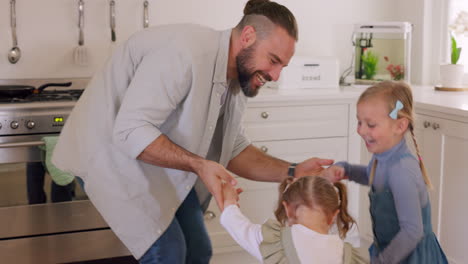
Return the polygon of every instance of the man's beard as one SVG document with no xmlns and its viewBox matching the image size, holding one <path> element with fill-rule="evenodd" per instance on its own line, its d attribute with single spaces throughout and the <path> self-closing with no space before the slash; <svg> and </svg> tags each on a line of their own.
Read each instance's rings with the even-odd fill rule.
<svg viewBox="0 0 468 264">
<path fill-rule="evenodd" d="M 239 84 L 245 96 L 249 97 L 253 97 L 257 95 L 260 87 L 256 89 L 251 86 L 251 82 L 252 78 L 257 78 L 256 75 L 258 73 L 262 75 L 268 81 L 272 80 L 267 74 L 263 74 L 259 71 L 255 71 L 252 66 L 252 61 L 253 55 L 256 49 L 257 44 L 250 45 L 251 46 L 240 51 L 236 58 L 236 63 L 237 67 Z"/>
</svg>

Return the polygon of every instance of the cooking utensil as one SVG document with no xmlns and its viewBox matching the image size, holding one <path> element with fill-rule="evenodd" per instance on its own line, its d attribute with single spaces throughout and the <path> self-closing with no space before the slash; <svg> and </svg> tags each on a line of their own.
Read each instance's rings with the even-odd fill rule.
<svg viewBox="0 0 468 264">
<path fill-rule="evenodd" d="M 146 28 L 149 26 L 149 17 L 148 10 L 149 2 L 146 0 L 145 0 L 143 6 L 144 4 L 143 13 L 143 27 Z"/>
<path fill-rule="evenodd" d="M 22 85 L 0 85 L 0 97 L 5 97 L 12 98 L 14 97 L 23 98 L 34 93 L 40 93 L 46 88 L 51 86 L 62 87 L 68 87 L 72 85 L 72 82 L 67 82 L 65 83 L 47 83 L 36 88 L 34 86 Z"/>
<path fill-rule="evenodd" d="M 110 2 L 110 20 L 111 34 L 111 38 L 112 42 L 114 42 L 116 41 L 115 24 L 115 2 L 116 1 L 112 0 Z"/>
<path fill-rule="evenodd" d="M 84 23 L 84 2 L 83 0 L 79 0 L 78 3 L 78 21 L 79 35 L 78 46 L 75 48 L 74 53 L 74 60 L 75 64 L 82 66 L 84 66 L 88 65 L 88 59 L 87 50 L 85 46 L 84 45 L 84 35 L 83 31 Z"/>
<path fill-rule="evenodd" d="M 12 38 L 13 46 L 8 53 L 8 59 L 11 64 L 14 64 L 18 62 L 21 56 L 21 51 L 18 46 L 17 36 L 16 31 L 16 12 L 15 8 L 16 4 L 16 0 L 11 0 L 10 3 L 10 12 L 11 24 Z"/>
</svg>

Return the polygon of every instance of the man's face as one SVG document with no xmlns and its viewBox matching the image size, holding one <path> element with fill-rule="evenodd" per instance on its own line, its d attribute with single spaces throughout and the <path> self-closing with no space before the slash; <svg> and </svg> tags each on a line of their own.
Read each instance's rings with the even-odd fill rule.
<svg viewBox="0 0 468 264">
<path fill-rule="evenodd" d="M 259 88 L 264 85 L 267 81 L 278 81 L 282 68 L 286 66 L 294 53 L 295 47 L 295 40 L 287 34 L 285 30 L 277 26 L 270 35 L 270 36 L 262 40 L 256 40 L 254 43 L 240 51 L 236 58 L 237 69 L 238 73 L 238 79 L 242 90 L 245 95 L 249 97 L 253 97 L 258 94 Z"/>
</svg>

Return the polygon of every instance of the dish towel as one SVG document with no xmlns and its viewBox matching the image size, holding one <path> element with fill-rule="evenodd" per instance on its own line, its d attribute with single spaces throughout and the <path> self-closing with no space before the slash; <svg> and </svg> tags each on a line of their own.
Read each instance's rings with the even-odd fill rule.
<svg viewBox="0 0 468 264">
<path fill-rule="evenodd" d="M 71 183 L 74 179 L 74 175 L 63 171 L 54 166 L 51 161 L 53 151 L 58 140 L 58 136 L 49 136 L 41 138 L 45 145 L 39 147 L 45 151 L 45 167 L 52 179 L 57 185 L 64 186 Z"/>
</svg>

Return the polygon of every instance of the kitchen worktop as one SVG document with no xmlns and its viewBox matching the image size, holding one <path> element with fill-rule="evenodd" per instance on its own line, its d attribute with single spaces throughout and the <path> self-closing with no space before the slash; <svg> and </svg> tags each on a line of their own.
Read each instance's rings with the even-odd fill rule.
<svg viewBox="0 0 468 264">
<path fill-rule="evenodd" d="M 420 86 L 412 85 L 416 111 L 428 114 L 435 113 L 442 114 L 446 118 L 458 121 L 468 121 L 468 92 L 460 92 L 436 91 L 433 86 Z M 280 101 L 295 101 L 298 103 L 305 100 L 317 100 L 317 104 L 322 100 L 342 102 L 343 101 L 356 100 L 366 87 L 343 86 L 338 89 L 284 89 L 270 88 L 266 87 L 262 89 L 257 97 L 248 99 L 250 103 L 263 104 L 273 101 L 277 102 Z"/>
</svg>

